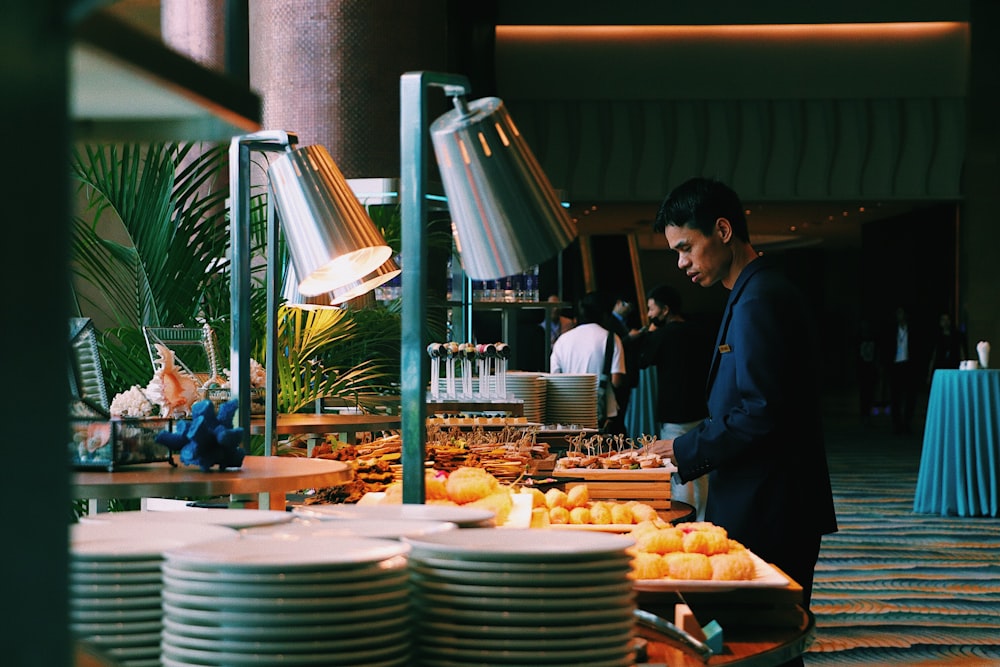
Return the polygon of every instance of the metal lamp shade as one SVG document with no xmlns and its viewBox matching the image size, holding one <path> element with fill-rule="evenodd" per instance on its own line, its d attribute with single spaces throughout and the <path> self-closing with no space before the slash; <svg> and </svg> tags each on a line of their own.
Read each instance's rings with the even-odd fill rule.
<svg viewBox="0 0 1000 667">
<path fill-rule="evenodd" d="M 392 252 L 356 197 L 325 148 L 314 144 L 281 154 L 268 169 L 272 194 L 296 276 L 300 277 L 298 291 L 304 296 L 315 296 L 353 282 L 373 272 L 389 258 Z"/>
<path fill-rule="evenodd" d="M 363 295 L 399 275 L 402 271 L 394 260 L 390 258 L 372 273 L 362 279 L 320 294 L 311 296 L 304 296 L 298 289 L 298 281 L 293 266 L 288 266 L 282 290 L 283 299 L 287 305 L 305 309 L 335 307 L 348 301 Z"/>
<path fill-rule="evenodd" d="M 449 111 L 432 123 L 430 130 L 437 160 L 457 236 L 457 241 L 464 270 L 472 279 L 494 279 L 519 273 L 556 255 L 576 237 L 576 230 L 538 162 L 517 129 L 501 99 L 490 97 L 473 101 L 466 107 Z"/>
</svg>

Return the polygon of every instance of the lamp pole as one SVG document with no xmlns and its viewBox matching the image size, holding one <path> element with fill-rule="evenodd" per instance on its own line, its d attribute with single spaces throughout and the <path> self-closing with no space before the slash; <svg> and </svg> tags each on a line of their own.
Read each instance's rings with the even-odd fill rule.
<svg viewBox="0 0 1000 667">
<path fill-rule="evenodd" d="M 429 125 L 425 92 L 430 87 L 442 87 L 447 96 L 467 95 L 471 87 L 466 76 L 432 72 L 409 72 L 402 75 L 400 81 L 400 145 L 401 160 L 400 183 L 402 260 L 401 377 L 401 407 L 403 494 L 403 503 L 419 504 L 425 502 L 424 466 L 426 443 L 426 388 L 429 376 L 425 355 L 424 325 L 426 317 L 427 249 L 425 229 L 427 224 L 426 180 Z"/>
<path fill-rule="evenodd" d="M 267 152 L 287 152 L 297 141 L 296 135 L 282 131 L 264 131 L 235 137 L 231 141 L 229 156 L 230 169 L 231 309 L 230 367 L 230 386 L 239 406 L 237 427 L 243 428 L 243 448 L 249 451 L 251 417 L 250 386 L 251 265 L 250 222 L 250 151 Z M 269 184 L 267 215 L 267 310 L 265 424 L 265 455 L 271 455 L 276 421 L 277 378 L 275 365 L 276 349 L 276 314 L 277 292 L 275 273 L 277 267 L 278 227 Z"/>
</svg>

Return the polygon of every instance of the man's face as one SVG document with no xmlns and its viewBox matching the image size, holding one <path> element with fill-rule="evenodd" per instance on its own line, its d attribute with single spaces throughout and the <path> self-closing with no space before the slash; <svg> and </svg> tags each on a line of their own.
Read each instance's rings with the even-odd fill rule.
<svg viewBox="0 0 1000 667">
<path fill-rule="evenodd" d="M 707 236 L 697 229 L 690 227 L 681 227 L 670 225 L 665 227 L 665 235 L 670 248 L 678 253 L 678 266 L 693 283 L 706 287 L 714 284 L 728 275 L 732 261 L 732 253 L 718 234 Z"/>
<path fill-rule="evenodd" d="M 662 322 L 667 313 L 666 309 L 662 307 L 653 299 L 648 299 L 647 304 L 647 310 L 649 319 L 658 322 Z"/>
</svg>

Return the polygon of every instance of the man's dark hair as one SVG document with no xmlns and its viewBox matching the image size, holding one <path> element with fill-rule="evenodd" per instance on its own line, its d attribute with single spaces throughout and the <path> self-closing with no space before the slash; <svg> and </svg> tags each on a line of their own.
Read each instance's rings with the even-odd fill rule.
<svg viewBox="0 0 1000 667">
<path fill-rule="evenodd" d="M 656 233 L 663 233 L 667 226 L 686 227 L 697 229 L 707 236 L 711 235 L 719 218 L 725 218 L 730 222 L 735 236 L 745 242 L 749 242 L 749 234 L 743 206 L 738 196 L 731 188 L 719 181 L 701 177 L 697 177 L 688 180 L 675 188 L 663 201 L 657 213 L 653 226 Z"/>
<path fill-rule="evenodd" d="M 652 300 L 662 307 L 666 307 L 672 312 L 678 315 L 681 311 L 682 305 L 682 299 L 680 294 L 673 288 L 667 285 L 660 285 L 648 291 L 647 298 Z"/>
<path fill-rule="evenodd" d="M 602 323 L 606 310 L 605 306 L 606 300 L 597 292 L 588 292 L 579 301 L 577 305 L 577 318 L 578 324 L 598 323 Z"/>
</svg>

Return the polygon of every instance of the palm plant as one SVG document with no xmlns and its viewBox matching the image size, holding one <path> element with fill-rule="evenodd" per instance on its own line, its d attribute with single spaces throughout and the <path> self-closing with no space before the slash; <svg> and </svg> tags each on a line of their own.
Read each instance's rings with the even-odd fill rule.
<svg viewBox="0 0 1000 667">
<path fill-rule="evenodd" d="M 110 396 L 136 384 L 145 386 L 152 374 L 142 330 L 143 326 L 199 326 L 206 321 L 218 335 L 221 349 L 229 346 L 229 239 L 225 202 L 228 190 L 225 147 L 193 144 L 156 144 L 115 146 L 85 146 L 73 152 L 72 170 L 80 185 L 82 213 L 74 220 L 73 253 L 74 290 L 78 314 L 93 318 L 100 334 L 99 347 Z M 353 396 L 375 392 L 392 382 L 388 374 L 398 369 L 399 327 L 382 324 L 375 331 L 359 330 L 366 320 L 350 310 L 309 312 L 282 307 L 278 323 L 279 358 L 275 360 L 279 379 L 278 410 L 291 413 L 310 406 L 320 397 L 345 394 Z M 262 360 L 266 303 L 263 262 L 252 262 L 251 322 L 257 360 Z M 263 256 L 266 240 L 263 195 L 257 195 L 251 207 L 251 256 Z M 377 354 L 359 358 L 349 339 L 363 337 Z M 395 317 L 391 310 L 381 313 L 390 321 Z"/>
</svg>

